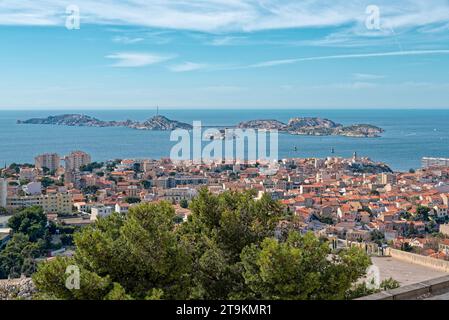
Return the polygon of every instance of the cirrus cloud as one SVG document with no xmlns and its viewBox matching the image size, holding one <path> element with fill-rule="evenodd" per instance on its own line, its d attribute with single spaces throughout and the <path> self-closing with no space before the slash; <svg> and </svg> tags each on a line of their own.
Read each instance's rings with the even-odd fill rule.
<svg viewBox="0 0 449 320">
<path fill-rule="evenodd" d="M 116 67 L 140 67 L 157 64 L 171 59 L 175 56 L 169 55 L 163 55 L 151 53 L 124 52 L 114 53 L 116 54 L 107 55 L 106 58 L 116 60 L 116 62 L 111 66 Z"/>
<path fill-rule="evenodd" d="M 357 1 L 337 0 L 306 1 L 288 0 L 166 0 L 77 0 L 75 4 L 80 8 L 82 23 L 103 24 L 132 25 L 160 28 L 191 30 L 210 32 L 243 31 L 253 31 L 274 29 L 334 26 L 355 23 L 363 23 L 367 17 L 365 10 L 367 6 L 372 4 L 372 0 L 361 0 Z M 382 19 L 388 21 L 389 26 L 397 28 L 423 26 L 436 23 L 447 23 L 449 19 L 449 3 L 445 0 L 411 0 L 402 0 L 400 4 L 385 0 L 379 0 L 375 2 L 380 9 Z M 70 4 L 74 4 L 73 0 L 44 0 L 40 1 L 30 0 L 2 0 L 0 4 L 0 25 L 64 25 L 65 8 Z"/>
<path fill-rule="evenodd" d="M 179 64 L 168 67 L 170 68 L 168 69 L 174 72 L 186 72 L 200 70 L 206 68 L 207 66 L 206 64 L 190 62 L 186 62 Z"/>
</svg>

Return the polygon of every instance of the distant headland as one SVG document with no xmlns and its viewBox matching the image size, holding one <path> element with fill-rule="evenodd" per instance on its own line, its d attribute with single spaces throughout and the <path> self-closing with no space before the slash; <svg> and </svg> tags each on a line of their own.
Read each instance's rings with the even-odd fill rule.
<svg viewBox="0 0 449 320">
<path fill-rule="evenodd" d="M 281 132 L 297 135 L 329 136 L 366 137 L 377 137 L 385 131 L 377 126 L 366 124 L 356 124 L 348 126 L 344 126 L 329 119 L 313 117 L 299 117 L 290 119 L 287 124 L 277 120 L 254 120 L 242 122 L 236 125 L 235 128 L 246 129 L 277 130 Z M 193 127 L 189 124 L 169 119 L 160 115 L 155 116 L 143 122 L 129 120 L 121 121 L 104 121 L 86 115 L 78 114 L 65 114 L 40 118 L 34 118 L 22 121 L 18 119 L 17 124 L 61 125 L 66 126 L 110 127 L 125 127 L 142 130 L 163 131 L 171 131 L 177 129 L 182 129 L 191 130 Z"/>
</svg>

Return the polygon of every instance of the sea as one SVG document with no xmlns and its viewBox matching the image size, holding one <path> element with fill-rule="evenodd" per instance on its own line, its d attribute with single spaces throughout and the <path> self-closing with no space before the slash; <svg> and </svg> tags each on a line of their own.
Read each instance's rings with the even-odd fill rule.
<svg viewBox="0 0 449 320">
<path fill-rule="evenodd" d="M 286 122 L 293 117 L 319 117 L 326 118 L 345 125 L 356 124 L 370 124 L 378 126 L 386 130 L 379 138 L 358 138 L 335 136 L 301 136 L 285 134 L 279 134 L 279 158 L 327 157 L 331 156 L 350 157 L 356 152 L 360 156 L 368 157 L 375 161 L 384 162 L 397 171 L 407 171 L 412 168 L 420 168 L 422 157 L 449 157 L 449 110 L 394 110 L 390 109 L 362 110 L 326 110 L 322 109 L 308 110 L 247 109 L 217 110 L 184 110 L 166 109 L 158 112 L 170 119 L 190 123 L 201 121 L 204 126 L 231 126 L 243 121 L 258 119 L 274 119 Z M 118 127 L 76 127 L 45 125 L 20 125 L 15 122 L 31 118 L 70 113 L 79 113 L 95 117 L 102 120 L 124 120 L 128 119 L 143 121 L 157 114 L 156 108 L 146 110 L 64 110 L 0 111 L 0 166 L 8 165 L 12 163 L 33 163 L 36 155 L 53 151 L 63 156 L 74 150 L 81 150 L 91 154 L 93 161 L 101 161 L 130 158 L 140 159 L 169 157 L 171 148 L 177 143 L 170 141 L 170 132 L 144 131 Z"/>
</svg>

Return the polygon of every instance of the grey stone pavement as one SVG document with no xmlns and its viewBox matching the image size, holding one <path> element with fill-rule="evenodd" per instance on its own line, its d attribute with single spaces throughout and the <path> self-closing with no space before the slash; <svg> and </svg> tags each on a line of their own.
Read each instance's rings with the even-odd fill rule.
<svg viewBox="0 0 449 320">
<path fill-rule="evenodd" d="M 405 262 L 389 257 L 372 257 L 373 264 L 379 268 L 381 280 L 387 279 L 391 277 L 399 282 L 403 286 L 417 283 L 433 279 L 440 277 L 449 275 L 448 273 L 443 272 L 430 268 L 418 265 Z M 449 293 L 447 298 L 449 299 Z"/>
<path fill-rule="evenodd" d="M 446 294 L 443 294 L 435 296 L 425 299 L 426 300 L 449 300 L 449 293 L 444 293 Z"/>
</svg>

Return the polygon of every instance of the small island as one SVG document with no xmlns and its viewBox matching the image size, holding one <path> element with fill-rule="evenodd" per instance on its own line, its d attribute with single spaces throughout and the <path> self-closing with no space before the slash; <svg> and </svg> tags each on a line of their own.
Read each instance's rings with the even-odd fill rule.
<svg viewBox="0 0 449 320">
<path fill-rule="evenodd" d="M 277 120 L 253 120 L 239 123 L 237 127 L 243 129 L 252 129 L 277 130 L 281 132 L 298 135 L 328 136 L 332 135 L 336 136 L 359 137 L 379 137 L 379 135 L 385 131 L 381 128 L 367 124 L 357 124 L 349 126 L 345 126 L 327 119 L 312 117 L 299 117 L 290 119 L 288 123 L 284 123 Z"/>
<path fill-rule="evenodd" d="M 328 119 L 313 117 L 298 117 L 290 119 L 287 124 L 277 120 L 252 120 L 239 123 L 237 126 L 229 126 L 228 128 L 271 130 L 277 130 L 280 132 L 297 135 L 330 136 L 365 137 L 378 137 L 384 130 L 378 127 L 367 124 L 357 124 L 345 126 Z M 17 124 L 61 125 L 68 126 L 108 127 L 124 127 L 141 130 L 162 131 L 170 131 L 178 129 L 182 129 L 189 130 L 193 129 L 192 125 L 174 120 L 172 120 L 160 115 L 155 116 L 143 122 L 129 120 L 123 121 L 105 121 L 85 115 L 79 114 L 63 114 L 65 115 L 50 116 L 46 118 L 34 118 L 22 121 L 18 119 Z"/>
</svg>

